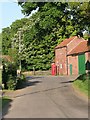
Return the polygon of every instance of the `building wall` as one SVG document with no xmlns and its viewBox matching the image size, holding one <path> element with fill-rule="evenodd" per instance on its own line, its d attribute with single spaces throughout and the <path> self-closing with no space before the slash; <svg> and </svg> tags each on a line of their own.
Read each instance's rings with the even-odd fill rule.
<svg viewBox="0 0 90 120">
<path fill-rule="evenodd" d="M 77 75 L 78 73 L 78 56 L 68 56 L 68 75 L 70 75 L 70 64 L 72 64 L 72 75 Z"/>
<path fill-rule="evenodd" d="M 68 56 L 68 75 L 70 75 L 70 64 L 72 64 L 72 75 L 77 75 L 79 73 L 78 68 L 78 55 L 73 55 L 75 56 Z M 90 57 L 90 52 L 86 52 L 85 55 L 85 66 L 88 60 L 90 63 L 90 59 L 89 55 Z M 84 53 L 83 52 L 83 54 L 84 54 Z M 87 73 L 87 70 L 86 71 Z"/>
<path fill-rule="evenodd" d="M 86 58 L 86 62 L 87 60 L 90 61 L 90 52 L 86 52 L 85 54 Z"/>
<path fill-rule="evenodd" d="M 61 74 L 59 75 L 63 74 L 63 75 L 67 74 L 66 60 L 66 47 L 62 47 L 64 48 L 55 49 L 55 63 L 57 67 L 57 74 Z"/>
<path fill-rule="evenodd" d="M 86 57 L 85 62 L 86 68 L 86 72 L 90 71 L 90 52 L 86 52 L 85 55 L 85 59 Z M 87 66 L 87 62 L 88 64 L 88 69 Z"/>
<path fill-rule="evenodd" d="M 57 67 L 57 74 L 62 75 L 60 74 L 65 75 L 67 75 L 67 72 L 69 76 L 70 74 L 70 64 L 72 64 L 72 74 L 75 75 L 73 74 L 78 74 L 78 55 L 76 56 L 70 56 L 66 57 L 67 54 L 81 42 L 85 40 L 82 39 L 80 38 L 76 38 L 74 39 L 66 45 L 68 46 L 66 47 L 55 49 L 55 63 Z M 68 70 L 67 67 L 67 57 L 68 59 Z M 85 53 L 87 59 L 88 55 L 86 52 L 86 55 Z"/>
</svg>

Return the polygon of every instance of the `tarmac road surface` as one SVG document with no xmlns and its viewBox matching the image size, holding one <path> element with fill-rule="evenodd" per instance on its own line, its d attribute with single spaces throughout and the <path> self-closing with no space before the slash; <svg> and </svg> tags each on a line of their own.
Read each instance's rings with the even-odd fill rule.
<svg viewBox="0 0 90 120">
<path fill-rule="evenodd" d="M 88 100 L 82 96 L 76 93 L 72 87 L 72 82 L 74 79 L 74 77 L 60 76 L 53 76 L 55 77 L 49 76 L 37 76 L 35 77 L 27 77 L 28 82 L 26 84 L 24 88 L 17 91 L 17 93 L 14 97 L 12 101 L 8 107 L 3 110 L 3 117 L 6 118 L 88 118 Z"/>
</svg>

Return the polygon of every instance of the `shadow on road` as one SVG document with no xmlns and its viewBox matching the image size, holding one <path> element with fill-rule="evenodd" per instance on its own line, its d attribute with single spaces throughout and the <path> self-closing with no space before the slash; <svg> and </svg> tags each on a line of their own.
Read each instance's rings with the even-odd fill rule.
<svg viewBox="0 0 90 120">
<path fill-rule="evenodd" d="M 44 77 L 39 77 L 31 76 L 33 77 L 29 76 L 27 77 L 26 78 L 27 82 L 26 80 L 26 87 L 31 86 L 38 85 L 36 84 L 41 83 L 43 82 L 37 79 L 43 78 Z M 35 81 L 31 81 L 32 80 L 33 80 Z M 35 80 L 35 79 L 36 79 L 37 80 Z"/>
<path fill-rule="evenodd" d="M 17 89 L 21 89 L 31 86 L 33 86 L 38 85 L 36 84 L 43 82 L 37 79 L 41 78 L 43 77 L 34 77 L 28 76 L 27 78 L 26 76 L 26 80 L 23 84 L 22 82 L 22 86 L 21 84 Z M 35 81 L 35 79 L 36 79 L 36 80 Z M 31 81 L 32 80 L 34 81 Z"/>
<path fill-rule="evenodd" d="M 26 87 L 30 86 L 34 86 L 38 84 L 38 83 L 42 83 L 42 81 L 27 81 L 25 84 Z"/>
<path fill-rule="evenodd" d="M 35 79 L 44 78 L 42 77 L 33 76 L 30 76 L 26 77 L 26 80 L 30 80 Z"/>
<path fill-rule="evenodd" d="M 67 81 L 59 82 L 63 84 L 64 83 L 73 83 L 74 81 L 75 80 L 71 81 Z"/>
<path fill-rule="evenodd" d="M 34 92 L 27 93 L 15 96 L 14 98 L 17 98 L 29 95 L 34 94 L 45 92 L 50 91 L 57 89 L 62 89 L 60 88 L 69 87 L 65 85 L 65 86 L 58 87 L 45 89 L 41 90 L 34 91 Z"/>
<path fill-rule="evenodd" d="M 4 98 L 2 101 L 3 104 L 5 104 L 4 106 L 2 105 L 2 117 L 4 117 L 8 113 L 11 106 L 12 99 L 7 99 L 7 98 Z M 7 102 L 7 103 L 6 103 Z M 6 103 L 6 104 L 5 103 Z"/>
</svg>

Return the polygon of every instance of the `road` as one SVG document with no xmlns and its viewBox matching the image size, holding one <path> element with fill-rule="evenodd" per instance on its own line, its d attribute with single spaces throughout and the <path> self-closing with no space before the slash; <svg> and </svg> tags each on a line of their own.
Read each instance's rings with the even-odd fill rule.
<svg viewBox="0 0 90 120">
<path fill-rule="evenodd" d="M 43 76 L 39 77 L 27 77 L 28 81 L 23 89 L 18 90 L 16 95 L 13 99 L 9 106 L 9 108 L 4 110 L 3 115 L 4 118 L 88 118 L 88 103 L 86 99 L 76 93 L 72 87 L 72 82 L 74 78 L 72 77 L 68 77 L 58 76 L 60 77 L 54 76 L 56 77 L 48 76 Z"/>
</svg>

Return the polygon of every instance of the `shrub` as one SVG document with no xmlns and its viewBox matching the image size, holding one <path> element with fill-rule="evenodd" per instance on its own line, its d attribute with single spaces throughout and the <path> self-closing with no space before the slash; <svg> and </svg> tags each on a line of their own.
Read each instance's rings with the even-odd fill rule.
<svg viewBox="0 0 90 120">
<path fill-rule="evenodd" d="M 9 63 L 7 67 L 7 70 L 8 76 L 9 74 L 13 76 L 17 76 L 17 70 L 15 64 Z"/>
<path fill-rule="evenodd" d="M 16 82 L 17 70 L 15 64 L 7 61 L 3 61 L 2 63 L 3 63 L 2 78 L 2 83 L 4 84 L 4 88 L 7 89 L 15 89 Z"/>
<path fill-rule="evenodd" d="M 16 88 L 16 78 L 11 75 L 8 77 L 8 79 L 7 86 L 9 90 L 15 90 Z"/>
<path fill-rule="evenodd" d="M 20 77 L 17 77 L 17 81 L 16 88 L 17 89 L 21 87 L 22 87 L 23 83 L 27 80 L 26 79 L 25 77 L 22 73 Z"/>
<path fill-rule="evenodd" d="M 26 80 L 24 75 L 22 73 L 19 78 L 19 75 L 17 78 L 17 69 L 15 64 L 10 62 L 4 61 L 3 60 L 3 64 L 2 77 L 2 82 L 4 85 L 4 89 L 14 90 L 22 86 L 23 82 L 25 82 L 25 80 Z"/>
<path fill-rule="evenodd" d="M 26 81 L 25 75 L 21 74 L 20 78 L 22 81 Z"/>
<path fill-rule="evenodd" d="M 7 67 L 3 64 L 2 77 L 2 84 L 4 84 L 4 88 L 7 89 L 7 85 L 8 75 L 5 68 Z"/>
</svg>

